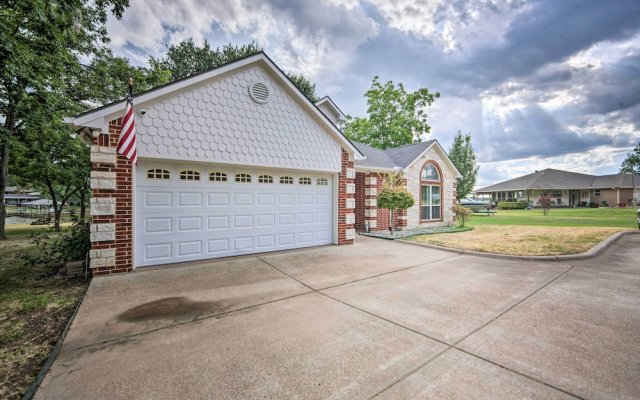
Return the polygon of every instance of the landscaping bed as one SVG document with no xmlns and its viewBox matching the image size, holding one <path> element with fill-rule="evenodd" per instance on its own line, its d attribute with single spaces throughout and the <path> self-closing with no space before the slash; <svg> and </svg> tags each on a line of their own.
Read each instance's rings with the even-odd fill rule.
<svg viewBox="0 0 640 400">
<path fill-rule="evenodd" d="M 20 399 L 25 391 L 35 378 L 58 340 L 75 308 L 84 295 L 88 284 L 81 278 L 62 277 L 48 267 L 26 265 L 17 255 L 21 251 L 33 253 L 39 251 L 40 247 L 31 243 L 29 235 L 13 233 L 7 241 L 0 241 L 0 326 L 0 399 Z M 25 227 L 16 230 L 23 233 L 29 230 Z M 7 230 L 11 232 L 11 225 Z"/>
<path fill-rule="evenodd" d="M 386 230 L 374 231 L 367 233 L 363 232 L 359 233 L 364 236 L 369 236 L 393 240 L 398 239 L 402 239 L 418 235 L 428 235 L 461 232 L 472 230 L 474 228 L 468 227 L 464 227 L 462 228 L 453 226 L 451 227 L 427 227 L 403 230 L 396 230 L 393 232 Z"/>
</svg>

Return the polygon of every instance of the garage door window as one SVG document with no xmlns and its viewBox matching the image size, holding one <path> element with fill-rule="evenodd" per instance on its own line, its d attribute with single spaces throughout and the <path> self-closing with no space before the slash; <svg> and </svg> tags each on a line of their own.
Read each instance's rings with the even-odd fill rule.
<svg viewBox="0 0 640 400">
<path fill-rule="evenodd" d="M 299 184 L 302 185 L 311 185 L 312 183 L 311 178 L 305 177 L 301 177 L 299 180 Z"/>
<path fill-rule="evenodd" d="M 328 179 L 324 178 L 318 178 L 317 181 L 317 185 L 320 186 L 327 186 L 328 184 Z"/>
<path fill-rule="evenodd" d="M 215 182 L 227 182 L 227 175 L 226 173 L 218 172 L 214 172 L 209 174 L 209 180 Z"/>
<path fill-rule="evenodd" d="M 282 176 L 284 177 L 280 177 L 280 184 L 293 184 L 293 178 L 289 176 Z"/>
<path fill-rule="evenodd" d="M 153 179 L 166 180 L 170 179 L 170 175 L 169 171 L 162 169 L 151 169 L 147 171 L 147 179 Z"/>
<path fill-rule="evenodd" d="M 193 181 L 199 181 L 200 179 L 200 173 L 196 171 L 188 170 L 180 172 L 180 180 Z"/>
<path fill-rule="evenodd" d="M 260 183 L 264 183 L 269 184 L 273 183 L 273 177 L 269 175 L 260 175 L 258 179 L 259 184 Z"/>
<path fill-rule="evenodd" d="M 236 182 L 243 183 L 250 183 L 251 181 L 251 175 L 242 173 L 240 174 L 236 174 L 235 179 Z"/>
</svg>

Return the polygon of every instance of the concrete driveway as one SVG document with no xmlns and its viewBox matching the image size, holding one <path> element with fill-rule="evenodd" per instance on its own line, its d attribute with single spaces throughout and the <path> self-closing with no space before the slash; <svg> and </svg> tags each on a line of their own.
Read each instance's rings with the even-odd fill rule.
<svg viewBox="0 0 640 400">
<path fill-rule="evenodd" d="M 519 261 L 457 255 L 405 243 L 360 237 L 354 246 L 318 248 L 144 270 L 132 274 L 94 279 L 57 359 L 35 396 L 41 399 L 119 399 L 228 398 L 303 399 L 325 398 L 364 399 L 464 398 L 519 399 L 638 399 L 640 394 L 640 234 L 624 238 L 598 258 L 571 263 Z"/>
</svg>

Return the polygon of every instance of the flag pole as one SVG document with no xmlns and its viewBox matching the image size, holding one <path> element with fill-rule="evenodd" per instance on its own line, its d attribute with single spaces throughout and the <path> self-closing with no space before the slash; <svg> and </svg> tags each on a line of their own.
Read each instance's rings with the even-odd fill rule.
<svg viewBox="0 0 640 400">
<path fill-rule="evenodd" d="M 133 96 L 132 90 L 133 88 L 133 84 L 134 82 L 132 77 L 130 77 L 129 76 L 128 81 L 129 97 L 132 98 Z"/>
</svg>

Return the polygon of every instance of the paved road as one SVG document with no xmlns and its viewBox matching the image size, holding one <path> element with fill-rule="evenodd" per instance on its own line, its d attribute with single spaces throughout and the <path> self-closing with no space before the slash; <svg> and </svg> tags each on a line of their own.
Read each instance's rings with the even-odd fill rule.
<svg viewBox="0 0 640 400">
<path fill-rule="evenodd" d="M 132 274 L 94 279 L 57 359 L 37 393 L 36 399 L 225 398 L 442 399 L 524 399 L 640 399 L 640 235 L 627 236 L 596 259 L 567 262 L 517 261 L 458 255 L 403 243 L 360 237 L 354 246 L 326 247 L 146 270 Z"/>
</svg>

